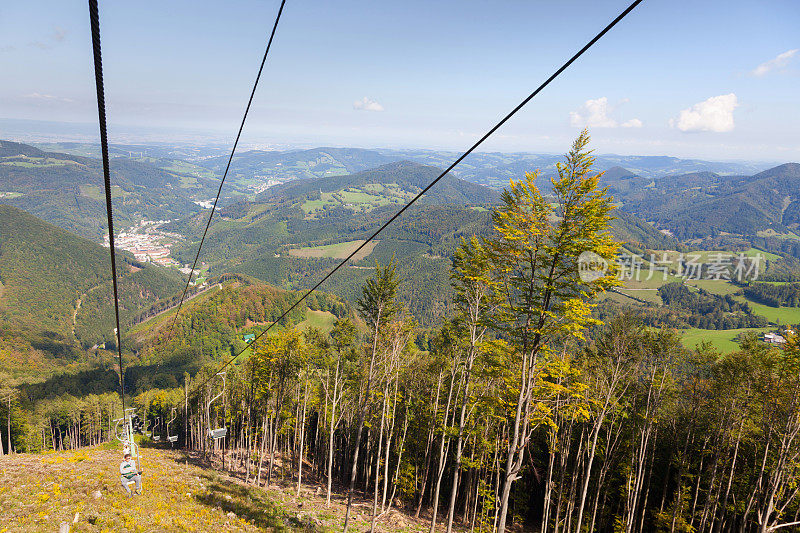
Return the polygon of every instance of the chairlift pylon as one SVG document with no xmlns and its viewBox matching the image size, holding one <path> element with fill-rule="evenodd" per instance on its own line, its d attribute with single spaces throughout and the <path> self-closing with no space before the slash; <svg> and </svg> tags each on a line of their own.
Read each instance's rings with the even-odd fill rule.
<svg viewBox="0 0 800 533">
<path fill-rule="evenodd" d="M 172 416 L 167 422 L 166 427 L 167 437 L 167 441 L 170 442 L 171 446 L 177 441 L 178 437 L 177 435 L 171 436 L 169 431 L 169 427 L 171 423 L 175 420 L 177 416 L 176 412 L 176 408 L 172 408 L 171 411 Z"/>
<path fill-rule="evenodd" d="M 218 372 L 216 375 L 221 377 L 223 381 L 223 387 L 221 392 L 210 400 L 207 404 L 208 433 L 211 438 L 215 440 L 225 438 L 227 434 L 227 429 L 224 425 L 224 419 L 223 422 L 223 427 L 214 429 L 211 428 L 210 407 L 213 402 L 223 396 L 225 392 L 226 382 L 226 372 Z"/>
</svg>

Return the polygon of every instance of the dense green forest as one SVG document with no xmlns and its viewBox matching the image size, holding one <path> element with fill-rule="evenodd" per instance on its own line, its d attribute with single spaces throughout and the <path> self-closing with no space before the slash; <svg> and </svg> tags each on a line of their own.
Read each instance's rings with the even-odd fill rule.
<svg viewBox="0 0 800 533">
<path fill-rule="evenodd" d="M 705 329 L 731 329 L 740 328 L 763 327 L 767 325 L 766 319 L 762 317 L 753 315 L 748 304 L 736 300 L 730 295 L 723 296 L 710 293 L 702 289 L 693 292 L 685 285 L 681 283 L 670 283 L 661 287 L 658 292 L 665 305 L 671 309 L 678 309 L 685 312 L 683 319 L 690 326 Z"/>
<path fill-rule="evenodd" d="M 761 303 L 774 307 L 796 307 L 800 306 L 800 283 L 777 284 L 761 283 L 753 283 L 743 288 L 743 292 L 749 298 Z"/>
<path fill-rule="evenodd" d="M 17 208 L 0 204 L 0 343 L 3 363 L 6 367 L 24 369 L 26 361 L 35 360 L 44 365 L 44 358 L 74 360 L 80 358 L 82 349 L 113 339 L 113 308 L 108 251 L 101 246 L 45 222 Z M 139 263 L 126 254 L 118 254 L 118 263 L 120 299 L 123 322 L 127 322 L 135 313 L 180 290 L 184 282 L 182 276 L 176 271 Z"/>
</svg>

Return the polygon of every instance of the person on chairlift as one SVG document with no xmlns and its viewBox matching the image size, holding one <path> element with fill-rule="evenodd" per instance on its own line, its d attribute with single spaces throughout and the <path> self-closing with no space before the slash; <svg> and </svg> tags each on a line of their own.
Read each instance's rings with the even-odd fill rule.
<svg viewBox="0 0 800 533">
<path fill-rule="evenodd" d="M 120 466 L 120 479 L 122 487 L 124 488 L 128 497 L 131 497 L 135 494 L 141 494 L 141 477 L 140 472 L 137 472 L 136 463 L 131 458 L 131 454 L 126 452 L 124 455 L 124 459 Z M 135 482 L 135 491 L 132 493 L 128 483 Z"/>
</svg>

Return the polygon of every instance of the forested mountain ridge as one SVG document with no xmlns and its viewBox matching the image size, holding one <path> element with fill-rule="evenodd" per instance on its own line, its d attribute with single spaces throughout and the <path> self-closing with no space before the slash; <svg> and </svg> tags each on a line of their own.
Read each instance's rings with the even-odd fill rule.
<svg viewBox="0 0 800 533">
<path fill-rule="evenodd" d="M 43 221 L 15 207 L 0 205 L 0 324 L 6 345 L 42 351 L 56 357 L 75 357 L 80 346 L 87 347 L 113 339 L 113 307 L 108 249 Z M 121 253 L 118 260 L 121 313 L 123 322 L 133 314 L 180 289 L 182 284 L 181 277 L 176 271 L 139 263 Z"/>
<path fill-rule="evenodd" d="M 234 154 L 230 175 L 234 179 L 249 179 L 255 175 L 270 176 L 288 180 L 316 178 L 350 174 L 396 161 L 396 157 L 384 155 L 375 150 L 352 148 L 321 147 L 305 150 L 275 151 L 252 150 Z M 197 164 L 221 173 L 227 164 L 228 156 L 221 156 L 200 160 Z"/>
<path fill-rule="evenodd" d="M 105 231 L 105 211 L 102 166 L 98 159 L 44 151 L 28 145 L 0 140 L 0 202 L 18 207 L 62 228 L 99 242 Z M 187 215 L 200 209 L 191 201 L 193 197 L 206 198 L 215 187 L 215 180 L 162 170 L 152 164 L 121 157 L 111 160 L 112 197 L 115 201 L 114 209 L 118 227 L 123 228 L 142 219 L 170 219 Z"/>
<path fill-rule="evenodd" d="M 800 224 L 800 163 L 787 163 L 751 176 L 734 176 L 724 177 L 708 173 L 694 174 L 658 179 L 655 187 L 641 190 L 624 198 L 624 209 L 654 222 L 660 227 L 668 228 L 680 239 L 702 238 L 717 235 L 723 232 L 754 237 L 759 231 L 771 229 L 779 233 L 789 229 L 796 229 Z"/>
</svg>

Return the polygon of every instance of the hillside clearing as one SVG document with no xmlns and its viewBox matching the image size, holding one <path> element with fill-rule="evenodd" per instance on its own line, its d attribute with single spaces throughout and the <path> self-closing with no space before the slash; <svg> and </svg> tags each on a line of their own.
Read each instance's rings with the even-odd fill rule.
<svg viewBox="0 0 800 533">
<path fill-rule="evenodd" d="M 767 332 L 769 328 L 746 328 L 723 330 L 707 330 L 695 328 L 690 329 L 680 330 L 682 343 L 686 348 L 693 349 L 702 342 L 709 342 L 722 354 L 730 353 L 740 349 L 737 339 L 740 333 L 754 332 L 760 334 Z"/>
<path fill-rule="evenodd" d="M 336 320 L 336 316 L 329 312 L 306 309 L 306 319 L 295 326 L 295 329 L 304 330 L 313 327 L 326 333 L 331 331 Z"/>
<path fill-rule="evenodd" d="M 295 248 L 288 251 L 290 256 L 302 258 L 329 258 L 344 259 L 366 241 L 362 240 L 354 240 L 335 244 L 313 247 Z M 374 240 L 369 243 L 357 254 L 352 259 L 353 262 L 357 262 L 369 256 L 380 241 Z"/>
</svg>

